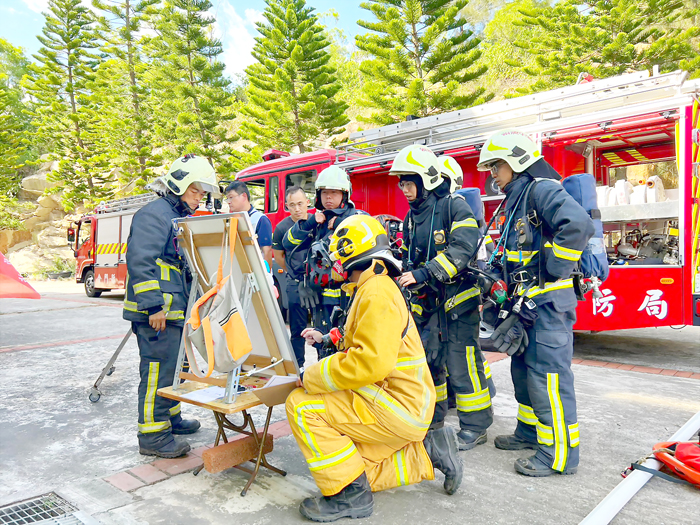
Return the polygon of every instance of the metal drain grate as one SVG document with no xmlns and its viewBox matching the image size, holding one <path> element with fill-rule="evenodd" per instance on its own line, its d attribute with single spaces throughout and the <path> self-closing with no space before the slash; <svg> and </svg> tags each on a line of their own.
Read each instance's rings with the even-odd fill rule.
<svg viewBox="0 0 700 525">
<path fill-rule="evenodd" d="M 78 510 L 68 502 L 53 492 L 43 495 L 8 505 L 0 508 L 0 525 L 13 525 L 37 523 L 46 523 L 66 525 L 83 523 L 72 515 Z"/>
</svg>

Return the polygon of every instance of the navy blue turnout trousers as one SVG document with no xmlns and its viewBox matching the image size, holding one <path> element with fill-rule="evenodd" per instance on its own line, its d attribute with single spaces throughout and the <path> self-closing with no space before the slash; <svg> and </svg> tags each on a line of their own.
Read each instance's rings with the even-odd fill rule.
<svg viewBox="0 0 700 525">
<path fill-rule="evenodd" d="M 183 328 L 168 322 L 165 329 L 158 334 L 147 322 L 132 322 L 132 328 L 137 338 L 140 358 L 140 381 L 138 389 L 138 434 L 139 442 L 142 447 L 156 449 L 166 444 L 172 439 L 171 426 L 181 421 L 180 403 L 157 395 L 157 389 L 172 386 Z"/>
<path fill-rule="evenodd" d="M 577 317 L 574 309 L 563 310 L 556 301 L 538 305 L 538 317 L 533 327 L 528 330 L 529 344 L 524 353 L 511 359 L 511 371 L 516 400 L 519 404 L 515 435 L 520 438 L 538 444 L 536 456 L 553 469 L 561 472 L 568 467 L 577 467 L 579 462 L 579 426 L 577 420 L 574 378 L 571 368 L 573 349 L 573 325 Z"/>
<path fill-rule="evenodd" d="M 286 286 L 288 305 L 288 311 L 292 345 L 299 368 L 304 367 L 305 357 L 305 341 L 300 333 L 307 327 L 308 317 L 308 310 L 301 305 L 298 290 L 299 284 L 296 280 L 289 278 Z"/>
</svg>

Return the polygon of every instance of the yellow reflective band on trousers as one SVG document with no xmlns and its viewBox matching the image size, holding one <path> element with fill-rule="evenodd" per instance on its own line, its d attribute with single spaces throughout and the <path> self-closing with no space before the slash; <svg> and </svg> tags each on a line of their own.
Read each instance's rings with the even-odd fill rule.
<svg viewBox="0 0 700 525">
<path fill-rule="evenodd" d="M 339 390 L 337 386 L 333 380 L 330 372 L 330 368 L 331 360 L 336 354 L 331 355 L 321 360 L 321 364 L 322 362 L 321 371 L 322 379 L 325 385 L 329 391 L 335 391 Z"/>
<path fill-rule="evenodd" d="M 147 387 L 144 402 L 143 413 L 144 411 L 144 423 L 138 423 L 138 429 L 140 433 L 151 433 L 160 432 L 168 429 L 171 425 L 170 420 L 159 422 L 154 422 L 154 410 L 155 398 L 158 386 L 159 372 L 159 362 L 150 362 L 147 383 Z"/>
<path fill-rule="evenodd" d="M 339 289 L 324 289 L 322 293 L 323 297 L 336 298 L 340 298 L 341 296 L 341 289 L 337 288 Z"/>
<path fill-rule="evenodd" d="M 486 379 L 492 378 L 492 374 L 489 363 L 484 357 L 483 361 L 484 371 Z"/>
<path fill-rule="evenodd" d="M 442 253 L 437 256 L 434 259 L 446 272 L 450 278 L 454 278 L 457 273 L 457 269 L 448 259 L 444 253 Z"/>
<path fill-rule="evenodd" d="M 436 397 L 436 402 L 440 402 L 446 400 L 447 398 L 447 387 L 446 383 L 442 383 L 444 384 L 435 385 Z"/>
<path fill-rule="evenodd" d="M 445 304 L 445 310 L 448 311 L 470 299 L 476 297 L 481 293 L 479 288 L 475 287 L 471 288 L 457 294 L 448 300 Z"/>
<path fill-rule="evenodd" d="M 138 283 L 133 285 L 134 294 L 138 294 L 150 291 L 156 290 L 160 290 L 160 286 L 158 280 L 151 280 Z"/>
<path fill-rule="evenodd" d="M 572 249 L 564 247 L 559 245 L 554 241 L 552 244 L 552 251 L 555 257 L 571 261 L 579 261 L 582 253 L 582 251 Z"/>
<path fill-rule="evenodd" d="M 405 410 L 402 406 L 377 386 L 373 384 L 354 389 L 354 391 L 390 412 L 405 423 L 410 426 L 420 430 L 428 430 L 430 421 L 419 421 Z"/>
<path fill-rule="evenodd" d="M 538 443 L 546 446 L 550 446 L 554 445 L 554 440 L 553 427 L 545 425 L 537 420 L 536 424 L 536 428 Z"/>
<path fill-rule="evenodd" d="M 579 434 L 579 426 L 578 422 L 568 426 L 569 432 L 569 443 L 572 448 L 578 447 L 580 443 Z"/>
<path fill-rule="evenodd" d="M 453 222 L 451 228 L 450 233 L 457 229 L 461 227 L 465 227 L 478 228 L 477 221 L 473 218 L 468 218 L 461 221 L 457 221 Z"/>
<path fill-rule="evenodd" d="M 293 237 L 291 228 L 288 232 L 287 237 L 290 242 L 295 245 L 297 245 L 301 244 L 302 241 L 297 239 Z"/>
<path fill-rule="evenodd" d="M 310 431 L 306 418 L 307 413 L 314 412 L 325 412 L 325 407 L 322 401 L 312 401 L 304 401 L 295 407 L 296 419 L 296 423 L 299 429 L 301 430 L 304 441 L 313 454 L 318 458 L 322 456 L 321 450 L 319 446 L 316 442 L 315 436 Z"/>
<path fill-rule="evenodd" d="M 539 287 L 540 286 L 536 286 L 530 289 L 526 294 L 527 297 L 534 297 L 551 291 L 564 289 L 573 287 L 573 279 L 570 278 L 566 279 L 562 279 L 552 283 L 545 283 L 544 289 Z"/>
<path fill-rule="evenodd" d="M 315 472 L 335 466 L 347 460 L 352 455 L 357 453 L 357 450 L 353 442 L 349 442 L 346 446 L 337 451 L 319 457 L 308 459 L 307 461 L 310 471 Z"/>
<path fill-rule="evenodd" d="M 518 409 L 517 419 L 523 423 L 529 425 L 535 425 L 539 422 L 537 418 L 532 407 L 523 404 L 519 404 Z"/>
<path fill-rule="evenodd" d="M 567 434 L 564 411 L 559 392 L 559 374 L 553 373 L 547 373 L 547 387 L 553 421 L 554 451 L 554 459 L 552 467 L 554 470 L 561 471 L 565 469 L 568 455 Z"/>
<path fill-rule="evenodd" d="M 396 452 L 392 457 L 394 463 L 396 474 L 396 486 L 404 486 L 409 483 L 409 479 L 408 472 L 405 459 L 404 450 L 402 449 Z"/>
<path fill-rule="evenodd" d="M 486 388 L 471 394 L 464 394 L 456 393 L 456 400 L 457 410 L 463 412 L 473 412 L 485 409 L 492 405 L 490 391 Z"/>
<path fill-rule="evenodd" d="M 177 403 L 177 404 L 169 409 L 170 416 L 173 417 L 181 413 L 181 403 Z"/>
</svg>

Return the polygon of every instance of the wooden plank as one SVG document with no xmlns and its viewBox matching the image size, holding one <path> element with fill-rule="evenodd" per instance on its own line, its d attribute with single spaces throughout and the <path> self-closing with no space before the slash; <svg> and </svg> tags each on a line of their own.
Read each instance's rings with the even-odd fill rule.
<svg viewBox="0 0 700 525">
<path fill-rule="evenodd" d="M 244 363 L 244 367 L 248 366 L 252 368 L 253 364 L 254 365 L 259 368 L 263 368 L 272 364 L 271 358 L 270 357 L 251 354 Z M 293 363 L 286 360 L 283 362 L 286 373 L 291 375 L 296 374 L 296 370 Z"/>
<path fill-rule="evenodd" d="M 227 383 L 226 376 L 220 377 L 214 377 L 202 378 L 192 373 L 182 372 L 180 374 L 180 378 L 191 381 L 195 381 L 205 383 L 216 386 L 225 387 Z"/>
<path fill-rule="evenodd" d="M 199 269 L 199 272 L 194 268 L 189 269 L 193 272 L 199 273 L 199 279 L 198 283 L 202 288 L 203 292 L 206 293 L 212 287 L 209 285 L 210 279 L 197 248 L 190 243 L 190 236 L 188 224 L 182 224 L 182 234 L 178 242 L 183 242 L 188 247 L 188 251 L 195 258 L 195 262 Z M 219 241 L 221 238 L 219 234 Z"/>
<path fill-rule="evenodd" d="M 197 247 L 221 247 L 222 243 L 222 235 L 219 233 L 211 233 L 207 234 L 194 234 L 193 238 Z"/>
<path fill-rule="evenodd" d="M 158 395 L 184 403 L 188 403 L 217 412 L 228 414 L 237 413 L 263 404 L 252 392 L 246 392 L 239 394 L 235 402 L 228 405 L 222 401 L 213 401 L 204 403 L 188 399 L 183 396 L 189 393 L 206 388 L 209 388 L 211 385 L 197 381 L 186 381 L 180 385 L 179 389 L 176 391 L 171 387 L 162 388 L 157 391 Z M 246 386 L 254 386 L 259 388 L 263 386 L 267 380 L 266 378 L 253 377 L 242 380 L 242 384 Z"/>
<path fill-rule="evenodd" d="M 274 369 L 277 375 L 288 375 L 283 363 L 284 362 L 272 329 L 271 323 L 265 308 L 259 291 L 253 294 L 251 301 L 257 315 L 265 340 L 270 356 L 278 359 L 279 363 Z M 252 268 L 244 248 L 241 243 L 236 242 L 234 253 L 243 273 L 252 273 Z"/>
</svg>

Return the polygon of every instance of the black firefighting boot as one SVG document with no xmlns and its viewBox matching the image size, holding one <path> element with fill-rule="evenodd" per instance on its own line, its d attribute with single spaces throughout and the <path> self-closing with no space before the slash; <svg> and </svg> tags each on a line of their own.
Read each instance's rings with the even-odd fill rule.
<svg viewBox="0 0 700 525">
<path fill-rule="evenodd" d="M 185 420 L 178 416 L 177 418 L 171 418 L 172 429 L 172 433 L 176 435 L 183 435 L 192 434 L 196 432 L 200 429 L 201 425 L 199 421 L 194 419 L 190 420 Z"/>
<path fill-rule="evenodd" d="M 139 451 L 142 455 L 155 456 L 163 458 L 175 458 L 183 456 L 190 451 L 190 445 L 186 442 L 175 439 L 169 430 L 166 432 L 161 432 L 153 434 L 143 434 L 139 433 Z"/>
<path fill-rule="evenodd" d="M 487 433 L 485 430 L 481 432 L 465 429 L 461 429 L 457 435 L 459 451 L 465 451 L 470 450 L 481 444 L 486 443 L 487 439 Z"/>
<path fill-rule="evenodd" d="M 462 481 L 463 469 L 462 459 L 458 456 L 458 445 L 456 435 L 453 429 L 446 427 L 429 430 L 423 442 L 425 448 L 431 460 L 433 467 L 441 471 L 445 476 L 445 480 L 443 486 L 448 495 L 452 495 L 457 491 Z"/>
<path fill-rule="evenodd" d="M 569 467 L 564 469 L 564 471 L 558 471 L 545 464 L 540 458 L 535 455 L 528 458 L 521 458 L 516 460 L 514 464 L 515 470 L 519 473 L 527 476 L 536 477 L 546 477 L 554 474 L 569 475 L 577 473 L 577 467 Z"/>
<path fill-rule="evenodd" d="M 365 473 L 363 472 L 359 477 L 348 485 L 340 492 L 332 496 L 324 496 L 304 499 L 299 508 L 301 514 L 309 520 L 317 522 L 331 522 L 343 518 L 367 518 L 373 513 L 373 495 Z"/>
<path fill-rule="evenodd" d="M 534 443 L 523 439 L 513 434 L 509 435 L 501 435 L 496 437 L 494 441 L 495 447 L 502 450 L 512 450 L 531 449 L 536 450 L 538 447 L 537 443 Z"/>
</svg>

